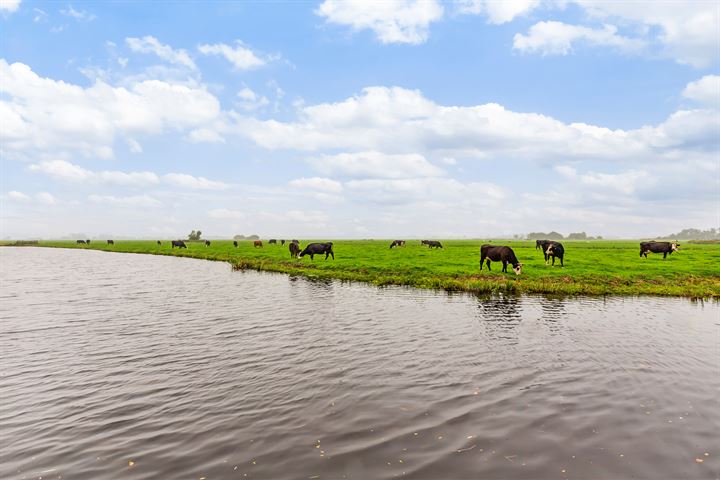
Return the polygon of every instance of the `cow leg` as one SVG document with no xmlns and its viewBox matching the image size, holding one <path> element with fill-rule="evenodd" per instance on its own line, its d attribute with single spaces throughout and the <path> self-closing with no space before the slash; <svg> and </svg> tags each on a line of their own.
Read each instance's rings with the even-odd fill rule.
<svg viewBox="0 0 720 480">
<path fill-rule="evenodd" d="M 666 259 L 667 255 L 667 252 L 663 252 L 663 259 Z"/>
<path fill-rule="evenodd" d="M 561 268 L 564 268 L 564 259 L 565 258 L 561 257 L 560 256 Z"/>
<path fill-rule="evenodd" d="M 555 256 L 552 256 L 552 266 L 554 266 L 555 258 Z"/>
<path fill-rule="evenodd" d="M 333 260 L 335 260 L 334 253 L 335 252 L 331 251 L 330 254 L 332 256 Z"/>
<path fill-rule="evenodd" d="M 504 260 L 502 261 L 503 265 L 502 272 L 507 273 L 507 266 L 508 262 Z"/>
</svg>

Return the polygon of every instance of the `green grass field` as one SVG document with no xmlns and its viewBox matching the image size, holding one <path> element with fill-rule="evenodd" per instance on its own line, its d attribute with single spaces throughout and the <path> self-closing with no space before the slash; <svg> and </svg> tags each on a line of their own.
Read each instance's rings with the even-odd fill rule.
<svg viewBox="0 0 720 480">
<path fill-rule="evenodd" d="M 170 255 L 229 262 L 237 269 L 279 272 L 316 278 L 331 278 L 372 283 L 378 285 L 402 285 L 458 291 L 606 295 L 638 295 L 642 294 L 704 298 L 720 298 L 720 244 L 702 244 L 682 243 L 681 250 L 664 260 L 660 254 L 649 254 L 649 258 L 639 258 L 639 241 L 565 241 L 565 268 L 546 266 L 541 251 L 535 249 L 533 241 L 442 240 L 444 249 L 430 250 L 417 240 L 408 240 L 406 247 L 389 249 L 390 240 L 334 241 L 335 261 L 317 255 L 312 262 L 308 256 L 298 260 L 290 258 L 288 246 L 265 244 L 263 248 L 255 248 L 251 241 L 240 241 L 238 248 L 233 247 L 232 241 L 213 240 L 208 248 L 202 243 L 187 242 L 188 249 L 171 249 L 170 241 L 164 241 L 160 247 L 153 241 L 128 241 L 118 240 L 114 246 L 95 240 L 88 247 L 68 241 L 42 241 L 37 246 L 92 249 L 119 252 Z M 491 272 L 479 270 L 479 246 L 484 243 L 511 246 L 524 266 L 522 275 L 516 276 L 509 266 L 507 274 L 501 273 L 502 264 L 493 262 Z M 310 241 L 302 240 L 303 247 Z"/>
</svg>

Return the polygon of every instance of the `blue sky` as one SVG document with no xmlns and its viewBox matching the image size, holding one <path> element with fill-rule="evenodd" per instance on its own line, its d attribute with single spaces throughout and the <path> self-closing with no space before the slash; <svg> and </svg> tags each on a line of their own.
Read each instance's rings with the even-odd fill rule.
<svg viewBox="0 0 720 480">
<path fill-rule="evenodd" d="M 710 228 L 720 225 L 720 79 L 718 75 L 720 12 L 715 2 L 626 2 L 535 0 L 240 2 L 44 2 L 0 0 L 0 196 L 2 237 L 59 237 L 81 232 L 89 236 L 177 237 L 199 227 L 209 236 L 228 237 L 238 233 L 311 238 L 483 237 L 552 230 L 618 237 L 640 237 L 667 234 L 687 227 Z"/>
</svg>

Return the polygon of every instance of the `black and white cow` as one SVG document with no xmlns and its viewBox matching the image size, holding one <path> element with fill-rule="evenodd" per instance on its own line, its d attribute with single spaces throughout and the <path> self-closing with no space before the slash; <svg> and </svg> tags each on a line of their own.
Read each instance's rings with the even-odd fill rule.
<svg viewBox="0 0 720 480">
<path fill-rule="evenodd" d="M 333 242 L 326 242 L 324 243 L 312 243 L 307 245 L 303 251 L 299 253 L 299 257 L 302 257 L 306 255 L 310 255 L 312 261 L 315 254 L 325 254 L 325 260 L 327 260 L 328 256 L 332 256 L 334 261 Z"/>
<path fill-rule="evenodd" d="M 183 248 L 187 249 L 187 247 L 184 241 L 182 240 L 173 240 L 171 243 L 171 248 L 175 248 L 175 247 L 179 248 Z"/>
<path fill-rule="evenodd" d="M 562 244 L 558 242 L 550 241 L 547 246 L 545 250 L 546 264 L 551 257 L 552 259 L 552 266 L 554 266 L 556 256 L 561 262 L 561 267 L 564 267 L 564 248 Z"/>
<path fill-rule="evenodd" d="M 404 241 L 406 240 L 394 240 L 390 245 L 389 249 L 390 248 L 391 249 L 394 247 L 404 247 L 406 242 Z"/>
<path fill-rule="evenodd" d="M 676 242 L 662 242 L 652 241 L 648 242 L 640 242 L 640 257 L 644 257 L 647 258 L 647 252 L 656 253 L 663 253 L 663 259 L 665 259 L 669 253 L 670 254 L 679 250 L 680 243 Z"/>
</svg>

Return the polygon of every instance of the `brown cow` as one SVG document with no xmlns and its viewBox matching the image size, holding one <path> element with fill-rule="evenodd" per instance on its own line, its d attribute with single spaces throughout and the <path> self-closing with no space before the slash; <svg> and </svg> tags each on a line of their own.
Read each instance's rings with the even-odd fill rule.
<svg viewBox="0 0 720 480">
<path fill-rule="evenodd" d="M 292 259 L 293 258 L 298 258 L 299 254 L 301 250 L 298 243 L 292 242 L 289 245 L 289 251 Z"/>
<path fill-rule="evenodd" d="M 254 243 L 254 247 L 258 247 L 262 248 L 263 246 L 263 242 L 260 240 L 255 240 Z"/>
</svg>

